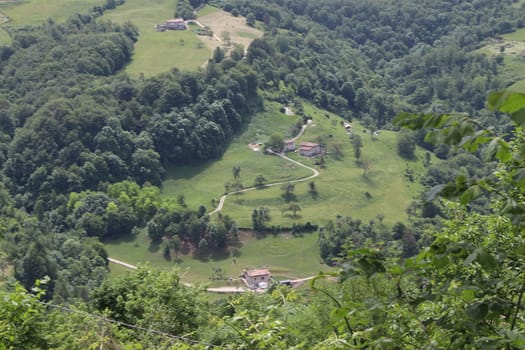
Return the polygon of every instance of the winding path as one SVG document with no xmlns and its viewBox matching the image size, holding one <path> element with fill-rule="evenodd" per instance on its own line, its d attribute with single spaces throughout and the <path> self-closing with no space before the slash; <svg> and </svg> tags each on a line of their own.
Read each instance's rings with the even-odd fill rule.
<svg viewBox="0 0 525 350">
<path fill-rule="evenodd" d="M 116 264 L 120 265 L 129 269 L 136 270 L 137 270 L 137 266 L 124 262 L 120 260 L 115 259 L 110 257 L 108 257 L 108 261 L 109 261 Z"/>
<path fill-rule="evenodd" d="M 300 162 L 292 159 L 283 154 L 274 152 L 270 150 L 266 151 L 273 155 L 277 156 L 311 171 L 312 171 L 312 175 L 294 180 L 286 181 L 282 181 L 266 184 L 262 186 L 253 186 L 240 190 L 227 193 L 222 196 L 216 209 L 208 213 L 208 215 L 212 215 L 222 210 L 226 199 L 229 195 L 241 193 L 259 189 L 291 183 L 297 183 L 310 180 L 320 175 L 319 171 Z M 207 291 L 223 293 L 232 293 L 246 291 L 246 289 L 234 287 L 221 287 L 217 288 L 208 288 Z M 129 269 L 136 270 L 137 266 L 125 262 L 114 258 L 108 257 L 108 261 L 120 265 Z M 303 135 L 308 125 L 306 123 L 301 129 L 297 136 L 291 139 L 294 141 Z M 298 284 L 314 278 L 314 276 L 304 278 L 290 281 L 290 282 Z M 186 286 L 192 286 L 189 283 L 181 282 Z"/>
<path fill-rule="evenodd" d="M 319 171 L 316 169 L 308 166 L 304 164 L 290 158 L 283 154 L 274 152 L 270 150 L 266 151 L 273 155 L 275 155 L 309 170 L 312 171 L 313 174 L 309 176 L 293 180 L 287 181 L 283 181 L 266 184 L 262 186 L 253 186 L 245 188 L 244 189 L 227 193 L 220 197 L 220 199 L 217 208 L 208 213 L 208 215 L 212 215 L 222 210 L 226 199 L 229 195 L 237 194 L 254 190 L 259 189 L 281 185 L 291 183 L 295 183 L 307 181 L 319 176 Z M 295 137 L 289 140 L 294 141 L 301 137 L 305 131 L 309 124 L 304 124 L 299 133 Z"/>
<path fill-rule="evenodd" d="M 293 180 L 287 181 L 283 181 L 266 184 L 262 186 L 253 186 L 245 188 L 241 190 L 231 192 L 224 194 L 220 199 L 217 208 L 207 214 L 212 215 L 222 210 L 226 199 L 229 195 L 237 194 L 254 190 L 259 189 L 281 185 L 291 183 L 295 183 L 307 181 L 319 176 L 319 171 L 316 169 L 305 165 L 282 154 L 276 153 L 270 150 L 268 150 L 269 153 L 275 155 L 284 159 L 288 161 L 296 164 L 313 172 L 313 174 L 309 176 Z"/>
</svg>

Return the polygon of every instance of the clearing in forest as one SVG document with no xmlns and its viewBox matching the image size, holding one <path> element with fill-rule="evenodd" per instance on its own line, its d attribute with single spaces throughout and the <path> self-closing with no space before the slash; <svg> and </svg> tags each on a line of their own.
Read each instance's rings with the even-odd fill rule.
<svg viewBox="0 0 525 350">
<path fill-rule="evenodd" d="M 502 55 L 503 59 L 503 67 L 502 76 L 514 83 L 507 88 L 510 90 L 520 92 L 525 92 L 525 28 L 503 35 L 501 37 L 492 39 L 488 44 L 476 51 L 490 55 Z"/>
<path fill-rule="evenodd" d="M 24 1 L 0 1 L 0 11 L 11 20 L 9 25 L 17 26 L 36 25 L 45 21 L 49 18 L 59 22 L 64 21 L 73 14 L 82 13 L 88 13 L 90 8 L 94 6 L 103 5 L 105 0 L 70 0 L 66 1 L 62 0 L 26 0 Z"/>
<path fill-rule="evenodd" d="M 211 11 L 209 6 L 205 6 L 198 14 L 198 22 L 209 28 L 220 41 L 214 40 L 210 40 L 210 37 L 205 36 L 201 36 L 202 42 L 212 49 L 213 49 L 219 45 L 226 45 L 229 40 L 231 44 L 236 43 L 243 45 L 247 49 L 251 42 L 256 38 L 262 37 L 263 32 L 255 28 L 248 26 L 244 17 L 240 16 L 236 17 L 227 12 L 220 10 Z"/>
<path fill-rule="evenodd" d="M 36 25 L 45 21 L 49 18 L 52 18 L 56 21 L 63 21 L 72 15 L 78 13 L 86 13 L 94 6 L 103 4 L 105 0 L 70 0 L 66 1 L 62 0 L 39 0 L 9 1 L 4 0 L 0 2 L 0 45 L 6 44 L 10 44 L 11 40 L 9 35 L 5 28 L 7 26 L 17 26 Z"/>
<path fill-rule="evenodd" d="M 268 235 L 264 238 L 256 237 L 248 232 L 240 231 L 238 244 L 223 251 L 213 254 L 207 259 L 201 259 L 193 258 L 192 254 L 180 254 L 178 259 L 165 260 L 160 246 L 152 246 L 144 231 L 132 240 L 124 238 L 105 242 L 105 248 L 111 257 L 133 264 L 148 262 L 153 266 L 161 268 L 172 268 L 175 264 L 179 268 L 183 281 L 192 283 L 199 282 L 209 282 L 214 268 L 220 268 L 226 277 L 236 278 L 241 274 L 244 267 L 259 267 L 266 266 L 271 272 L 273 277 L 279 280 L 303 278 L 315 275 L 321 271 L 330 271 L 329 267 L 323 263 L 320 256 L 317 233 L 307 233 L 300 237 L 295 237 L 289 234 Z M 119 265 L 110 263 L 111 276 L 115 277 L 131 271 Z M 212 283 L 212 286 L 224 286 L 227 281 L 222 280 Z M 230 285 L 234 286 L 235 282 Z"/>
<path fill-rule="evenodd" d="M 130 22 L 138 27 L 140 35 L 135 47 L 131 62 L 125 69 L 128 74 L 133 77 L 138 77 L 142 75 L 149 77 L 168 71 L 173 68 L 184 70 L 196 70 L 211 57 L 211 50 L 204 45 L 195 33 L 190 30 L 157 32 L 155 28 L 155 24 L 161 24 L 174 16 L 176 2 L 172 0 L 127 0 L 124 4 L 104 14 L 103 18 L 119 23 Z"/>
<path fill-rule="evenodd" d="M 287 154 L 292 158 L 319 170 L 320 176 L 314 178 L 316 193 L 311 193 L 309 183 L 296 183 L 294 193 L 301 209 L 295 216 L 281 211 L 285 203 L 280 186 L 255 190 L 241 194 L 228 196 L 221 215 L 229 215 L 237 221 L 240 227 L 250 228 L 252 209 L 264 206 L 269 208 L 271 220 L 265 226 L 291 227 L 295 223 L 325 224 L 329 220 L 335 220 L 336 215 L 343 215 L 364 221 L 375 220 L 376 225 L 384 225 L 385 229 L 392 226 L 396 221 L 407 221 L 406 208 L 421 189 L 417 179 L 424 171 L 421 160 L 424 151 L 417 149 L 415 160 L 405 160 L 396 154 L 397 133 L 384 130 L 374 137 L 357 122 L 352 123 L 354 133 L 361 137 L 363 143 L 361 166 L 356 162 L 348 134 L 342 125 L 343 119 L 336 115 L 305 104 L 305 113 L 314 118 L 297 142 L 309 141 L 325 143 L 328 152 L 323 166 L 314 165 L 315 159 L 300 156 L 294 153 Z M 169 261 L 164 258 L 160 247 L 151 246 L 144 229 L 134 237 L 127 237 L 104 243 L 111 257 L 135 264 L 148 261 L 154 266 L 170 268 L 176 264 L 180 269 L 185 281 L 207 281 L 215 268 L 221 268 L 227 277 L 236 277 L 244 266 L 254 267 L 267 266 L 278 279 L 309 277 L 321 270 L 327 271 L 328 267 L 322 264 L 319 252 L 318 236 L 314 231 L 298 238 L 288 234 L 267 235 L 263 238 L 254 236 L 248 231 L 240 230 L 240 242 L 221 252 L 215 253 L 205 260 L 196 258 L 189 252 Z M 245 187 L 252 186 L 257 175 L 261 174 L 270 182 L 295 179 L 311 175 L 310 171 L 275 156 L 265 155 L 248 147 L 250 143 L 265 143 L 272 134 L 281 134 L 285 139 L 291 136 L 290 131 L 300 118 L 281 113 L 279 103 L 266 102 L 264 111 L 253 117 L 244 130 L 231 143 L 221 159 L 194 166 L 175 166 L 170 169 L 162 188 L 162 197 L 175 200 L 178 196 L 183 195 L 188 206 L 194 209 L 203 203 L 209 212 L 213 208 L 211 200 L 219 198 L 225 190 L 225 184 L 234 182 L 233 167 L 240 166 L 239 180 Z M 342 156 L 338 159 L 333 158 L 334 144 L 340 144 Z M 121 268 L 111 265 L 112 275 L 117 275 L 123 272 Z M 413 183 L 406 178 L 408 169 L 416 179 Z M 376 215 L 384 214 L 383 224 L 378 223 Z M 367 175 L 363 176 L 363 163 L 368 165 Z M 217 285 L 224 285 L 224 281 L 219 281 Z"/>
<path fill-rule="evenodd" d="M 282 213 L 282 209 L 288 205 L 283 199 L 281 185 L 228 196 L 222 212 L 234 218 L 241 227 L 252 228 L 251 216 L 253 209 L 264 206 L 269 208 L 271 219 L 265 226 L 291 227 L 293 223 L 312 223 L 323 224 L 332 219 L 338 214 L 368 221 L 376 218 L 379 213 L 385 215 L 384 223 L 388 226 L 407 219 L 406 209 L 420 188 L 417 179 L 413 182 L 407 181 L 406 172 L 413 172 L 416 177 L 424 171 L 421 160 L 424 152 L 418 148 L 416 154 L 420 159 L 406 160 L 396 154 L 397 133 L 385 130 L 373 137 L 358 123 L 354 123 L 354 133 L 360 136 L 363 142 L 361 161 L 356 162 L 350 139 L 342 125 L 343 119 L 336 115 L 317 109 L 305 103 L 305 113 L 313 117 L 313 121 L 297 141 L 297 145 L 304 141 L 323 143 L 328 153 L 323 159 L 325 164 L 316 165 L 320 159 L 304 157 L 294 153 L 287 154 L 293 159 L 318 170 L 321 176 L 314 178 L 315 192 L 311 191 L 309 181 L 294 184 L 294 193 L 301 210 L 294 215 L 289 212 Z M 293 136 L 288 133 L 299 118 L 287 116 L 279 111 L 279 104 L 266 103 L 266 112 L 256 115 L 243 133 L 231 143 L 221 159 L 196 166 L 176 166 L 169 169 L 167 178 L 163 185 L 162 196 L 175 199 L 183 194 L 188 205 L 195 208 L 202 204 L 211 209 L 211 200 L 217 200 L 226 190 L 225 186 L 234 182 L 232 168 L 237 165 L 241 168 L 239 180 L 245 187 L 253 186 L 257 175 L 262 174 L 268 182 L 289 181 L 311 175 L 312 172 L 277 157 L 255 152 L 246 145 L 253 143 L 265 143 L 273 133 L 281 134 L 285 140 Z M 337 147 L 342 155 L 336 160 L 333 154 Z"/>
</svg>

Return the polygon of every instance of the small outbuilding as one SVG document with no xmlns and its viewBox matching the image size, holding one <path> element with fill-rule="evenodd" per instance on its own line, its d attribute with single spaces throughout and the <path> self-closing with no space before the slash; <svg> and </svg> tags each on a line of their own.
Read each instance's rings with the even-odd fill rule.
<svg viewBox="0 0 525 350">
<path fill-rule="evenodd" d="M 244 269 L 242 276 L 249 288 L 268 288 L 269 283 L 271 275 L 268 269 Z"/>
<path fill-rule="evenodd" d="M 178 19 L 170 19 L 165 22 L 166 29 L 171 30 L 186 30 L 187 28 L 185 21 L 181 18 L 176 18 Z"/>
<path fill-rule="evenodd" d="M 283 151 L 286 152 L 292 152 L 294 151 L 296 147 L 295 142 L 294 140 L 286 140 L 285 142 L 284 140 L 284 144 Z"/>
</svg>

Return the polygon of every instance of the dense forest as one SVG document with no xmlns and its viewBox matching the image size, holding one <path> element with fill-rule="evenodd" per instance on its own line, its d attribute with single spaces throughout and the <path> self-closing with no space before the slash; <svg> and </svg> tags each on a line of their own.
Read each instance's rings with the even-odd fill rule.
<svg viewBox="0 0 525 350">
<path fill-rule="evenodd" d="M 264 37 L 255 39 L 244 54 L 239 52 L 228 57 L 218 49 L 205 67 L 196 72 L 173 70 L 151 78 L 132 79 L 123 72 L 140 34 L 132 23 L 116 24 L 98 18 L 124 1 L 109 1 L 59 24 L 51 19 L 37 26 L 9 28 L 13 44 L 0 48 L 0 269 L 12 265 L 13 275 L 0 290 L 0 349 L 164 348 L 169 349 L 362 349 L 366 348 L 389 349 L 525 349 L 524 277 L 523 133 L 525 98 L 522 94 L 490 93 L 504 89 L 511 82 L 501 74 L 504 57 L 476 54 L 483 41 L 524 27 L 523 10 L 510 1 L 466 0 L 455 1 L 329 0 L 282 1 L 217 0 L 208 2 L 265 29 Z M 411 129 L 400 134 L 400 153 L 412 153 L 416 143 L 444 161 L 438 165 L 428 164 L 421 181 L 426 190 L 407 208 L 412 220 L 390 227 L 349 217 L 338 217 L 318 230 L 321 259 L 339 269 L 333 273 L 321 273 L 311 281 L 308 291 L 274 285 L 266 295 L 247 294 L 210 303 L 200 288 L 182 283 L 178 271 L 161 271 L 147 265 L 124 277 L 108 280 L 108 257 L 99 239 L 121 237 L 144 229 L 152 242 L 164 242 L 168 256 L 190 246 L 200 254 L 227 246 L 237 235 L 237 224 L 227 215 L 210 221 L 206 207 L 188 208 L 182 196 L 175 201 L 160 199 L 160 189 L 166 168 L 218 158 L 241 128 L 263 108 L 265 99 L 295 104 L 300 114 L 303 100 L 351 119 L 358 119 L 370 129 Z M 189 19 L 202 1 L 179 1 L 173 13 Z"/>
</svg>

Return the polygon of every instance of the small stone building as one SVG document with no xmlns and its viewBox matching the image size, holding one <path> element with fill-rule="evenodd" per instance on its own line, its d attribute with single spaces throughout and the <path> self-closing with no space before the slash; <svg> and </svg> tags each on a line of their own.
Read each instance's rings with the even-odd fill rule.
<svg viewBox="0 0 525 350">
<path fill-rule="evenodd" d="M 303 142 L 300 144 L 299 153 L 302 155 L 307 156 L 309 157 L 318 155 L 322 153 L 322 149 L 320 144 L 316 143 L 308 142 Z"/>
<path fill-rule="evenodd" d="M 251 288 L 267 288 L 270 280 L 271 275 L 268 269 L 244 269 L 242 276 L 246 282 L 247 286 Z"/>
<path fill-rule="evenodd" d="M 295 141 L 293 140 L 286 140 L 285 142 L 284 140 L 284 144 L 283 151 L 286 152 L 290 152 L 294 151 L 296 146 L 295 145 Z"/>
<path fill-rule="evenodd" d="M 185 30 L 187 29 L 185 21 L 181 18 L 176 18 L 178 19 L 174 19 L 166 20 L 165 25 L 167 30 Z"/>
</svg>

